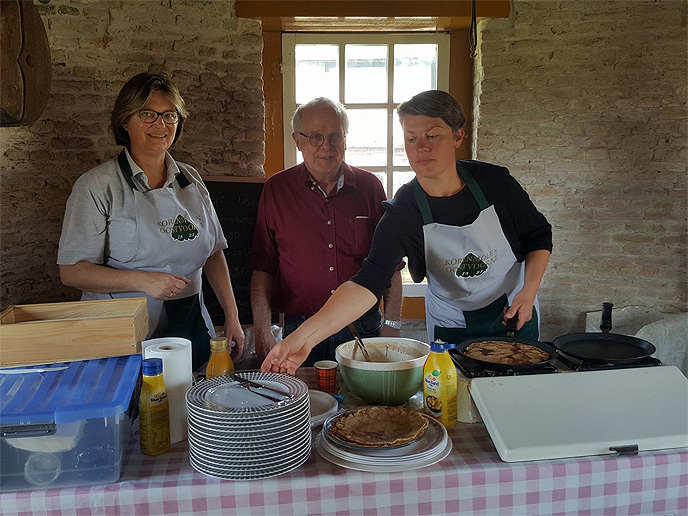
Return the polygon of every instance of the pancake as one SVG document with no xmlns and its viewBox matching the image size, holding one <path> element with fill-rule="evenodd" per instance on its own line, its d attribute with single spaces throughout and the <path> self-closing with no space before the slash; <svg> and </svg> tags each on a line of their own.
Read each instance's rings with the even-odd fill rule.
<svg viewBox="0 0 688 516">
<path fill-rule="evenodd" d="M 342 416 L 336 419 L 329 428 L 330 435 L 345 443 L 365 447 L 387 447 L 398 446 L 410 443 L 421 437 L 428 425 L 428 420 L 421 413 L 398 407 L 367 407 Z"/>
<path fill-rule="evenodd" d="M 462 352 L 465 356 L 486 362 L 511 365 L 528 365 L 535 364 L 546 361 L 550 358 L 550 354 L 546 351 L 535 346 L 517 342 L 490 340 L 475 342 L 467 346 Z"/>
</svg>

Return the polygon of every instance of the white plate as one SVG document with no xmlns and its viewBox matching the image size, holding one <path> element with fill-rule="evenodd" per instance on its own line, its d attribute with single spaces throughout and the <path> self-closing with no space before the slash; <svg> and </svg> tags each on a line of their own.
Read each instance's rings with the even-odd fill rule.
<svg viewBox="0 0 688 516">
<path fill-rule="evenodd" d="M 442 460 L 448 456 L 452 449 L 452 442 L 448 439 L 444 448 L 436 455 L 421 461 L 402 462 L 390 465 L 384 465 L 364 464 L 348 460 L 335 456 L 325 449 L 322 444 L 324 437 L 322 433 L 317 436 L 315 446 L 316 451 L 326 460 L 334 464 L 350 469 L 371 472 L 394 472 L 414 470 L 432 465 Z"/>
<path fill-rule="evenodd" d="M 188 409 L 198 414 L 207 414 L 211 416 L 230 414 L 240 417 L 245 414 L 258 413 L 265 414 L 278 412 L 300 400 L 302 396 L 306 396 L 308 391 L 307 385 L 302 381 L 296 378 L 275 373 L 247 372 L 242 374 L 245 378 L 290 395 L 294 398 L 279 403 L 268 400 L 242 387 L 245 392 L 241 393 L 236 389 L 240 387 L 225 376 L 215 378 L 198 383 L 188 390 L 185 396 Z"/>
<path fill-rule="evenodd" d="M 448 440 L 448 435 L 445 427 L 438 421 L 433 418 L 428 417 L 429 423 L 422 437 L 418 440 L 405 446 L 390 448 L 361 448 L 355 449 L 339 445 L 337 441 L 330 439 L 325 427 L 321 433 L 324 438 L 323 447 L 331 454 L 352 462 L 382 464 L 389 463 L 421 461 L 434 456 L 445 447 Z"/>
<path fill-rule="evenodd" d="M 311 427 L 316 427 L 323 423 L 329 416 L 337 412 L 338 406 L 337 400 L 330 394 L 315 390 L 309 390 L 311 423 L 310 422 Z"/>
</svg>

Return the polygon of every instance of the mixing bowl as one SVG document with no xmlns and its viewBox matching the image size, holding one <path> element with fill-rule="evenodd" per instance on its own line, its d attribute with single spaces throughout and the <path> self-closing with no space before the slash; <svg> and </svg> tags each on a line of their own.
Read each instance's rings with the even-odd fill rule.
<svg viewBox="0 0 688 516">
<path fill-rule="evenodd" d="M 336 347 L 335 354 L 344 383 L 349 390 L 367 403 L 381 405 L 401 405 L 422 388 L 423 366 L 431 348 L 425 343 L 414 339 L 386 337 L 363 338 L 364 345 L 370 356 L 371 362 L 366 361 L 353 340 Z"/>
</svg>

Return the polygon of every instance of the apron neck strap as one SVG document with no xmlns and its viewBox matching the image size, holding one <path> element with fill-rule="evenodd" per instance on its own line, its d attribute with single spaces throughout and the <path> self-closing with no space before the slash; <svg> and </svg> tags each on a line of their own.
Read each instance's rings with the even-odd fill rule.
<svg viewBox="0 0 688 516">
<path fill-rule="evenodd" d="M 422 216 L 423 220 L 423 225 L 427 225 L 434 222 L 427 197 L 425 192 L 420 185 L 416 177 L 413 178 L 412 183 L 415 198 Z"/>
<path fill-rule="evenodd" d="M 130 165 L 126 156 L 125 150 L 122 150 L 118 157 L 118 163 L 126 181 L 133 190 L 138 191 L 133 180 L 133 174 Z"/>
<path fill-rule="evenodd" d="M 461 177 L 466 183 L 470 191 L 477 203 L 481 211 L 487 209 L 490 205 L 483 193 L 482 190 L 474 178 L 462 163 L 457 161 L 456 165 L 457 171 Z"/>
<path fill-rule="evenodd" d="M 133 179 L 133 173 L 127 158 L 125 150 L 122 150 L 118 157 L 118 163 L 127 182 L 133 190 L 138 191 Z M 189 180 L 184 173 L 180 170 L 175 179 L 181 189 L 185 188 L 191 184 Z"/>
<path fill-rule="evenodd" d="M 456 165 L 457 171 L 466 184 L 477 203 L 481 211 L 491 206 L 483 194 L 482 190 L 473 177 L 463 164 L 457 161 Z M 423 225 L 427 225 L 434 222 L 425 190 L 423 190 L 416 177 L 412 180 L 412 184 L 414 195 L 423 219 Z"/>
</svg>

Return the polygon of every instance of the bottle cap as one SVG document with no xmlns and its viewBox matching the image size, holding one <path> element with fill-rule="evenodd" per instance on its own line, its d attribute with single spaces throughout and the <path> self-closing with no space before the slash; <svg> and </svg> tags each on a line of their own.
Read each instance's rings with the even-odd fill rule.
<svg viewBox="0 0 688 516">
<path fill-rule="evenodd" d="M 454 343 L 446 343 L 440 340 L 438 340 L 431 343 L 430 346 L 432 352 L 442 352 L 449 349 L 456 348 L 456 344 Z"/>
<path fill-rule="evenodd" d="M 220 352 L 228 350 L 228 339 L 225 337 L 215 337 L 210 339 L 210 348 L 211 352 Z"/>
<path fill-rule="evenodd" d="M 142 365 L 142 374 L 145 376 L 157 376 L 163 373 L 163 360 L 160 358 L 151 358 L 143 360 Z"/>
</svg>

